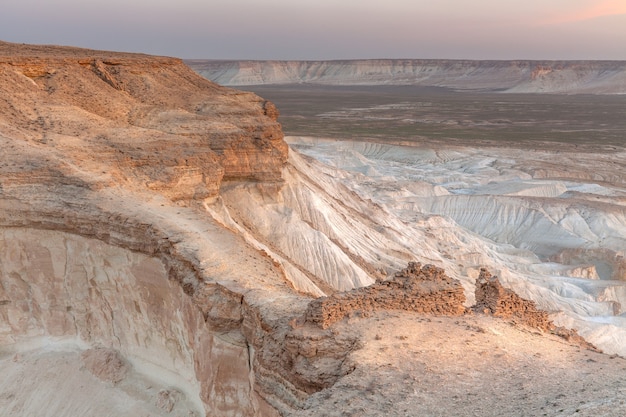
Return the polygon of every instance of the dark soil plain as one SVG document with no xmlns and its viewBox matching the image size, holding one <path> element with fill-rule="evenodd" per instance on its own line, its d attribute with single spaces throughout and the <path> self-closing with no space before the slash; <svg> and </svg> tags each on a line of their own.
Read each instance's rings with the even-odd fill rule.
<svg viewBox="0 0 626 417">
<path fill-rule="evenodd" d="M 536 147 L 540 143 L 555 142 L 551 145 L 568 144 L 597 148 L 626 145 L 626 95 L 515 94 L 477 91 L 455 91 L 448 88 L 408 86 L 259 85 L 236 87 L 241 90 L 252 91 L 276 104 L 281 114 L 279 119 L 286 135 L 328 137 L 338 139 L 389 141 L 416 141 L 441 142 L 449 144 Z"/>
</svg>

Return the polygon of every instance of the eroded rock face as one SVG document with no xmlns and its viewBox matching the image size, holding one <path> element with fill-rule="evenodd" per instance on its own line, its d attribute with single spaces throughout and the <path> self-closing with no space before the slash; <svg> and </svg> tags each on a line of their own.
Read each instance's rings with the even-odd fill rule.
<svg viewBox="0 0 626 417">
<path fill-rule="evenodd" d="M 324 329 L 347 316 L 354 314 L 368 314 L 375 311 L 390 310 L 412 311 L 422 314 L 449 315 L 453 316 L 465 314 L 465 297 L 462 285 L 459 281 L 448 277 L 443 269 L 430 265 L 423 266 L 416 262 L 410 262 L 408 266 L 389 280 L 378 282 L 370 286 L 319 298 L 310 303 L 306 313 L 306 321 L 318 325 Z"/>
<path fill-rule="evenodd" d="M 254 415 L 258 405 L 250 384 L 248 348 L 240 343 L 224 341 L 205 323 L 201 312 L 177 282 L 170 280 L 161 261 L 142 254 L 107 245 L 99 241 L 59 232 L 20 228 L 0 229 L 0 345 L 46 345 L 49 339 L 73 340 L 80 346 L 103 346 L 86 350 L 82 356 L 85 367 L 99 379 L 115 383 L 123 379 L 129 366 L 123 358 L 128 358 L 133 367 L 142 369 L 179 388 L 198 408 L 223 415 Z"/>
<path fill-rule="evenodd" d="M 181 393 L 147 399 L 149 406 L 165 412 L 189 401 L 197 414 L 236 416 L 276 415 L 258 394 L 252 367 L 252 349 L 240 331 L 243 293 L 260 286 L 251 270 L 263 275 L 277 293 L 287 290 L 282 274 L 270 261 L 207 216 L 199 204 L 207 197 L 217 197 L 223 180 L 259 181 L 278 184 L 288 154 L 274 106 L 257 96 L 220 87 L 196 75 L 178 59 L 57 47 L 18 45 L 0 42 L 0 241 L 0 352 L 31 350 L 72 348 L 71 359 L 86 351 L 79 365 L 104 384 L 124 385 L 123 363 L 135 374 L 157 379 Z M 233 300 L 202 296 L 212 294 L 239 293 Z M 119 353 L 119 364 L 113 356 L 94 354 L 101 348 Z M 61 404 L 56 415 L 74 415 Z M 131 392 L 141 397 L 149 394 L 138 389 Z M 22 407 L 16 398 L 11 410 Z"/>
<path fill-rule="evenodd" d="M 537 309 L 536 305 L 533 301 L 524 299 L 509 289 L 503 287 L 497 276 L 493 276 L 488 270 L 482 268 L 477 279 L 476 289 L 475 293 L 476 301 L 475 309 L 498 317 L 507 318 L 515 318 L 519 320 L 524 324 L 544 330 L 549 330 L 554 327 L 549 318 L 547 312 L 543 311 Z"/>
<path fill-rule="evenodd" d="M 160 379 L 167 390 L 130 390 L 139 396 L 151 395 L 145 408 L 165 414 L 190 401 L 199 414 L 229 416 L 275 416 L 278 410 L 298 409 L 308 394 L 329 386 L 353 368 L 345 359 L 357 341 L 314 327 L 288 325 L 303 314 L 310 298 L 294 291 L 279 263 L 210 216 L 202 203 L 208 197 L 217 202 L 222 181 L 261 182 L 269 189 L 279 189 L 287 153 L 274 106 L 252 94 L 231 91 L 204 80 L 175 59 L 52 47 L 0 44 L 0 183 L 0 351 L 30 351 L 35 359 L 42 349 L 74 349 L 64 357 L 79 358 L 80 367 L 98 383 L 123 386 L 129 373 Z M 29 400 L 14 399 L 10 410 L 24 410 Z M 61 404 L 54 417 L 74 415 Z M 27 386 L 29 376 L 14 370 Z"/>
<path fill-rule="evenodd" d="M 85 366 L 93 375 L 102 380 L 114 383 L 117 383 L 124 379 L 128 371 L 128 365 L 126 364 L 124 359 L 116 350 L 107 348 L 93 348 L 87 350 L 82 353 L 81 357 Z"/>
<path fill-rule="evenodd" d="M 482 268 L 476 282 L 475 293 L 476 303 L 473 309 L 478 312 L 518 322 L 524 325 L 555 334 L 571 342 L 590 350 L 601 351 L 584 339 L 574 330 L 555 325 L 546 311 L 538 309 L 535 302 L 522 298 L 513 291 L 502 286 L 497 276 L 493 276 L 487 269 Z"/>
<path fill-rule="evenodd" d="M 26 143 L 34 144 L 46 157 L 36 161 L 21 161 L 19 165 L 11 165 L 10 176 L 4 180 L 13 183 L 25 182 L 35 170 L 41 178 L 80 174 L 93 169 L 101 175 L 86 179 L 92 187 L 107 185 L 122 181 L 130 181 L 160 192 L 173 199 L 199 199 L 216 195 L 223 178 L 262 181 L 279 181 L 287 153 L 274 106 L 253 94 L 238 92 L 221 87 L 195 74 L 178 59 L 57 47 L 18 45 L 0 42 L 0 134 L 12 139 L 2 146 L 6 156 Z"/>
</svg>

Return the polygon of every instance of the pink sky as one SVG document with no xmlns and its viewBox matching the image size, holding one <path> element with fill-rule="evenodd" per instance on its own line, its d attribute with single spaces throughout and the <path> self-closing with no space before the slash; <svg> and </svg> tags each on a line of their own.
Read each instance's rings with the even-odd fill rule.
<svg viewBox="0 0 626 417">
<path fill-rule="evenodd" d="M 241 59 L 312 59 L 399 58 L 519 59 L 599 59 L 626 60 L 626 0 L 293 0 L 54 0 L 7 0 L 0 14 L 0 39 L 15 42 L 75 45 L 100 49 L 134 51 L 191 58 Z"/>
<path fill-rule="evenodd" d="M 622 0 L 601 0 L 599 1 L 585 1 L 583 5 L 569 9 L 558 10 L 554 12 L 554 17 L 545 21 L 544 24 L 555 24 L 573 22 L 579 22 L 607 16 L 613 16 L 626 15 L 626 1 Z"/>
</svg>

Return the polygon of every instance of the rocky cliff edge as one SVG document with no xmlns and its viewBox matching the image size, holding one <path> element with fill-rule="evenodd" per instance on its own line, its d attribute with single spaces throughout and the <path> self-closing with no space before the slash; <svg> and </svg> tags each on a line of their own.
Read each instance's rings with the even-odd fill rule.
<svg viewBox="0 0 626 417">
<path fill-rule="evenodd" d="M 53 176 L 80 177 L 92 187 L 128 182 L 156 190 L 174 200 L 200 198 L 217 195 L 222 180 L 237 179 L 257 181 L 280 181 L 288 150 L 276 119 L 278 114 L 274 105 L 253 94 L 226 89 L 196 75 L 178 59 L 50 46 L 19 45 L 0 42 L 0 134 L 12 139 L 10 145 L 4 146 L 3 168 L 6 183 L 26 182 L 34 169 L 41 177 L 53 172 Z M 47 156 L 27 166 L 7 165 L 16 159 L 11 155 L 26 144 L 35 151 Z M 99 172 L 98 176 L 81 174 L 88 171 Z"/>
<path fill-rule="evenodd" d="M 192 415 L 271 415 L 275 413 L 257 394 L 251 372 L 255 356 L 242 333 L 242 320 L 262 321 L 266 329 L 273 329 L 272 318 L 261 312 L 267 292 L 286 301 L 275 304 L 270 311 L 279 318 L 290 315 L 278 312 L 298 305 L 298 297 L 285 282 L 282 272 L 263 254 L 211 219 L 200 205 L 208 198 L 216 198 L 224 181 L 241 181 L 280 185 L 288 151 L 272 104 L 255 95 L 223 88 L 195 74 L 178 59 L 53 46 L 20 45 L 0 42 L 0 343 L 0 360 L 16 355 L 2 366 L 11 380 L 0 379 L 0 416 L 31 414 L 65 416 L 84 414 L 103 416 L 115 407 L 119 415 L 167 414 L 167 409 L 187 415 L 184 404 Z M 90 370 L 82 350 L 101 347 L 113 350 L 129 361 L 128 379 L 105 388 L 81 373 L 58 368 L 58 378 L 23 371 L 39 360 L 57 362 L 68 358 L 41 357 L 47 352 L 66 351 Z M 52 399 L 70 395 L 81 387 L 90 387 L 113 399 L 109 406 L 85 393 L 84 400 L 74 404 Z M 143 409 L 140 400 L 153 389 L 166 406 L 155 408 L 152 398 Z M 143 379 L 148 374 L 150 390 L 136 391 Z M 29 393 L 36 383 L 42 395 L 34 402 Z M 176 408 L 170 400 L 179 396 L 187 398 Z M 65 391 L 55 390 L 62 381 Z"/>
<path fill-rule="evenodd" d="M 363 346 L 351 323 L 343 319 L 326 329 L 308 324 L 303 317 L 312 298 L 295 291 L 278 265 L 265 253 L 211 218 L 202 205 L 208 197 L 217 200 L 223 182 L 244 180 L 279 185 L 287 153 L 273 105 L 254 95 L 222 88 L 196 75 L 177 59 L 66 48 L 0 44 L 0 344 L 0 404 L 0 416 L 29 415 L 55 416 L 172 415 L 270 416 L 321 412 L 315 392 L 323 392 L 366 360 L 355 355 Z M 364 331 L 373 325 L 375 318 L 358 323 Z M 392 386 L 379 391 L 385 398 L 397 390 Z M 325 406 L 342 413 L 330 396 Z M 492 360 L 480 373 L 494 374 Z M 376 377 L 378 371 L 361 366 L 361 371 Z M 398 285 L 381 285 L 377 289 L 401 290 Z M 376 414 L 378 399 L 366 409 Z M 501 369 L 510 369 L 509 362 L 500 362 Z M 542 346 L 554 340 L 542 337 Z M 416 397 L 413 406 L 425 403 Z M 400 370 L 390 373 L 396 381 Z M 355 385 L 361 399 L 364 391 Z"/>
</svg>

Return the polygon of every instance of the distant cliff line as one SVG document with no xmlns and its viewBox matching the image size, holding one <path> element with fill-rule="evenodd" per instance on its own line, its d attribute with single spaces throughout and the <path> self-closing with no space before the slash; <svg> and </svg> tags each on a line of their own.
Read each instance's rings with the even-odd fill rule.
<svg viewBox="0 0 626 417">
<path fill-rule="evenodd" d="M 443 87 L 461 90 L 477 90 L 516 93 L 614 94 L 626 94 L 626 61 L 546 61 L 524 60 L 498 61 L 406 59 L 307 61 L 267 61 L 199 60 L 185 60 L 185 63 L 201 75 L 220 84 L 230 86 L 277 84 L 366 85 L 410 85 Z"/>
</svg>

